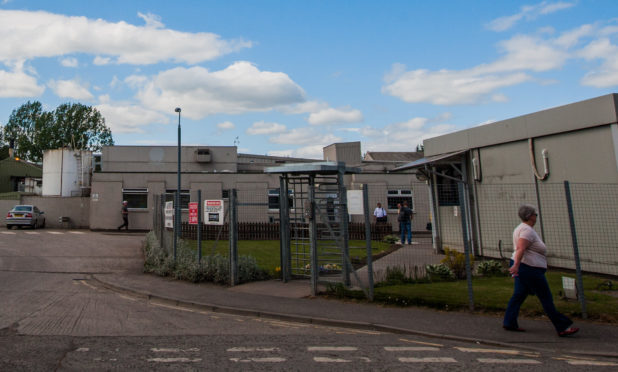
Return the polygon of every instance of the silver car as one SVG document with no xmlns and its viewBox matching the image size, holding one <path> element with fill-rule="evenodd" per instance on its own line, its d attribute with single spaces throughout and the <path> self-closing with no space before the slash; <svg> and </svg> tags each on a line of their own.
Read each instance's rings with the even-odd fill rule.
<svg viewBox="0 0 618 372">
<path fill-rule="evenodd" d="M 6 223 L 7 229 L 11 229 L 14 226 L 30 226 L 33 230 L 40 226 L 41 228 L 45 227 L 45 219 L 44 212 L 40 211 L 36 206 L 30 205 L 15 205 L 13 209 L 8 212 L 6 218 Z"/>
</svg>

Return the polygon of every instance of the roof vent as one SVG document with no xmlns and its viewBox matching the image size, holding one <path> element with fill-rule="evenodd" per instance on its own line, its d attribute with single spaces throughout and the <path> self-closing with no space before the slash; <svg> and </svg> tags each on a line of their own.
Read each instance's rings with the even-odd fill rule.
<svg viewBox="0 0 618 372">
<path fill-rule="evenodd" d="M 196 153 L 196 162 L 201 163 L 207 163 L 211 162 L 211 158 L 210 149 L 203 148 L 201 149 L 197 149 L 195 155 Z"/>
</svg>

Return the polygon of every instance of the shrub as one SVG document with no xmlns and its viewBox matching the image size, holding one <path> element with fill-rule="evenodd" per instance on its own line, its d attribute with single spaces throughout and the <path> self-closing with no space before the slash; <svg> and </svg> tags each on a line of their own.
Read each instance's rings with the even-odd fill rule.
<svg viewBox="0 0 618 372">
<path fill-rule="evenodd" d="M 204 256 L 199 264 L 196 255 L 198 254 L 185 242 L 180 240 L 177 246 L 177 252 L 176 259 L 162 248 L 154 233 L 149 232 L 144 243 L 144 272 L 149 272 L 161 276 L 170 276 L 180 280 L 195 282 L 207 281 L 227 285 L 230 281 L 229 258 L 218 254 Z M 239 282 L 244 282 L 269 279 L 269 274 L 258 266 L 254 256 L 240 256 L 238 260 L 238 268 Z"/>
<path fill-rule="evenodd" d="M 441 261 L 442 264 L 446 265 L 453 273 L 457 279 L 462 279 L 466 278 L 465 254 L 445 247 L 445 257 Z M 474 261 L 473 257 L 470 255 L 470 265 L 472 266 Z"/>
<path fill-rule="evenodd" d="M 450 268 L 443 264 L 436 265 L 426 265 L 426 271 L 427 275 L 430 280 L 451 280 L 455 279 L 455 275 Z"/>
<path fill-rule="evenodd" d="M 399 241 L 399 237 L 391 234 L 392 235 L 387 235 L 383 237 L 383 241 L 389 244 L 394 244 L 398 242 Z"/>
<path fill-rule="evenodd" d="M 387 267 L 385 275 L 385 282 L 392 285 L 395 284 L 402 284 L 407 281 L 406 268 L 399 266 L 392 267 Z"/>
<path fill-rule="evenodd" d="M 479 264 L 477 268 L 478 275 L 486 276 L 497 276 L 504 275 L 503 267 L 502 262 L 495 260 L 491 260 L 489 261 L 484 261 Z"/>
</svg>

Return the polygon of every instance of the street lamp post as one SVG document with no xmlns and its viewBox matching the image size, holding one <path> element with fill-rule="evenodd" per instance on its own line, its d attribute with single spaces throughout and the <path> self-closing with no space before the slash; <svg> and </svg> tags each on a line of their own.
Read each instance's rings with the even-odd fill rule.
<svg viewBox="0 0 618 372">
<path fill-rule="evenodd" d="M 175 219 L 176 233 L 173 242 L 174 242 L 173 249 L 174 261 L 176 261 L 177 255 L 177 243 L 181 236 L 181 225 L 180 204 L 181 182 L 181 126 L 180 122 L 181 114 L 181 108 L 177 107 L 174 111 L 178 113 L 178 146 L 177 150 L 178 152 L 177 157 L 178 161 L 177 174 L 177 191 L 175 197 Z"/>
</svg>

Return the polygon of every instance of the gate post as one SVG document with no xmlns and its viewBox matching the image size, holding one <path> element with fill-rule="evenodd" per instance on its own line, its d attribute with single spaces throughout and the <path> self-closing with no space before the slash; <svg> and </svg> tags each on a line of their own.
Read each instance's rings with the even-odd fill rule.
<svg viewBox="0 0 618 372">
<path fill-rule="evenodd" d="M 365 236 L 367 252 L 367 261 L 366 259 L 367 266 L 368 286 L 369 300 L 373 302 L 374 295 L 374 291 L 372 259 L 371 232 L 371 220 L 369 206 L 368 184 L 363 184 L 363 208 L 365 223 Z"/>
<path fill-rule="evenodd" d="M 341 233 L 343 240 L 343 258 L 342 267 L 344 283 L 346 287 L 350 287 L 351 284 L 350 279 L 350 270 L 352 269 L 349 265 L 350 261 L 349 250 L 349 220 L 346 189 L 344 182 L 344 177 L 345 167 L 339 169 L 338 176 L 338 183 L 341 213 Z"/>
<path fill-rule="evenodd" d="M 238 284 L 238 248 L 237 244 L 238 236 L 237 209 L 237 194 L 236 189 L 231 189 L 229 197 L 230 197 L 230 203 L 229 234 L 230 262 L 230 283 L 232 287 Z"/>
<path fill-rule="evenodd" d="M 465 261 L 467 284 L 469 304 L 469 309 L 474 311 L 474 300 L 472 284 L 472 278 L 470 256 L 470 245 L 468 233 L 467 213 L 466 208 L 466 195 L 465 193 L 467 190 L 463 182 L 458 183 L 459 196 L 459 200 L 461 213 L 461 219 L 463 240 L 465 257 Z"/>
<path fill-rule="evenodd" d="M 569 181 L 564 181 L 565 194 L 568 211 L 573 251 L 576 269 L 577 287 L 578 287 L 577 296 L 580 302 L 582 313 L 582 318 L 587 319 L 586 299 L 585 299 L 579 252 L 577 234 L 575 225 L 573 208 Z"/>
<path fill-rule="evenodd" d="M 280 206 L 279 211 L 280 247 L 280 263 L 282 279 L 284 283 L 288 282 L 291 278 L 290 267 L 290 259 L 289 255 L 290 251 L 290 229 L 289 216 L 288 182 L 287 177 L 281 176 L 280 179 L 280 193 L 279 198 Z"/>
<path fill-rule="evenodd" d="M 202 255 L 202 208 L 201 189 L 197 189 L 198 209 L 198 215 L 197 238 L 198 259 L 198 263 L 201 263 Z"/>
<path fill-rule="evenodd" d="M 317 296 L 318 292 L 318 278 L 319 274 L 317 244 L 317 224 L 315 200 L 315 178 L 312 174 L 309 179 L 308 196 L 307 205 L 304 206 L 305 210 L 305 216 L 309 221 L 310 258 L 311 263 L 310 267 L 311 273 L 311 292 L 312 296 Z"/>
</svg>

